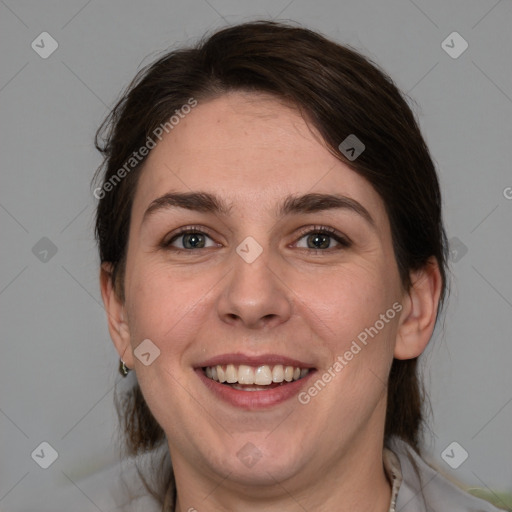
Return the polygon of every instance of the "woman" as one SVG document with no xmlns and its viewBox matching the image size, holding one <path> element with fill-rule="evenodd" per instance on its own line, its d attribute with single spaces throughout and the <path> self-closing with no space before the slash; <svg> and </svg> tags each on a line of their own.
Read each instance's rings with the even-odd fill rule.
<svg viewBox="0 0 512 512">
<path fill-rule="evenodd" d="M 416 372 L 417 360 L 431 337 L 445 292 L 446 241 L 442 223 L 440 190 L 434 166 L 412 113 L 392 81 L 364 57 L 309 30 L 268 22 L 255 22 L 224 29 L 194 48 L 169 52 L 138 75 L 100 130 L 96 145 L 104 155 L 96 226 L 101 262 L 101 288 L 112 338 L 121 359 L 121 373 L 136 372 L 136 386 L 120 406 L 129 452 L 136 455 L 166 445 L 171 466 L 162 475 L 162 488 L 153 491 L 165 510 L 365 511 L 494 510 L 491 506 L 458 490 L 427 466 L 419 456 L 423 396 Z"/>
</svg>

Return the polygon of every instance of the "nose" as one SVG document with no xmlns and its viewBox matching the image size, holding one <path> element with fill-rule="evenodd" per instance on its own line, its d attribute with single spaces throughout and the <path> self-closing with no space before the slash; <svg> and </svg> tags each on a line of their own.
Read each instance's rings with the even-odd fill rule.
<svg viewBox="0 0 512 512">
<path fill-rule="evenodd" d="M 228 273 L 222 293 L 219 295 L 217 307 L 219 316 L 223 322 L 233 325 L 238 325 L 253 329 L 259 329 L 265 327 L 274 327 L 288 320 L 292 313 L 292 307 L 291 292 L 282 278 L 282 273 L 276 268 L 270 268 L 265 250 L 255 261 L 249 263 L 236 253 L 233 254 L 233 271 Z"/>
</svg>

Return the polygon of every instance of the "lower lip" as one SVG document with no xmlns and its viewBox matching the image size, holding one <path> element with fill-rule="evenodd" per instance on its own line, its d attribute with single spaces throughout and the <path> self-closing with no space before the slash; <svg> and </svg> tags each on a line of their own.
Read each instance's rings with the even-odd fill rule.
<svg viewBox="0 0 512 512">
<path fill-rule="evenodd" d="M 244 391 L 235 389 L 230 386 L 222 384 L 207 377 L 201 368 L 197 368 L 196 372 L 207 388 L 218 397 L 228 403 L 239 408 L 250 410 L 267 408 L 282 403 L 298 394 L 315 371 L 311 370 L 306 376 L 299 380 L 284 384 L 281 386 L 261 391 Z"/>
</svg>

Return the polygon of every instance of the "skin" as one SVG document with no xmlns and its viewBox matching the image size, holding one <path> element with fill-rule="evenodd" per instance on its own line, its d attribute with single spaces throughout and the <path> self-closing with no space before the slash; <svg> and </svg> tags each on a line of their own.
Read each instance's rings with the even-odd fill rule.
<svg viewBox="0 0 512 512">
<path fill-rule="evenodd" d="M 135 371 L 148 405 L 167 436 L 178 489 L 177 512 L 194 508 L 201 512 L 225 510 L 264 511 L 388 511 L 391 489 L 382 465 L 387 380 L 393 357 L 405 359 L 418 356 L 426 347 L 434 327 L 442 279 L 435 261 L 412 275 L 412 289 L 403 290 L 394 256 L 389 223 L 383 201 L 370 184 L 329 152 L 320 138 L 296 111 L 273 98 L 258 94 L 236 92 L 199 104 L 150 152 L 139 182 L 133 205 L 127 255 L 124 303 L 113 290 L 108 263 L 102 266 L 100 280 L 111 336 L 122 359 Z M 220 354 L 241 352 L 250 355 L 276 353 L 311 363 L 321 376 L 350 346 L 359 333 L 372 325 L 397 301 L 403 309 L 305 406 L 295 398 L 264 410 L 242 410 L 215 397 L 193 371 L 199 362 Z M 276 209 L 287 195 L 313 193 L 339 193 L 359 202 L 371 214 L 373 225 L 353 210 L 343 209 L 276 216 Z M 178 208 L 159 210 L 142 223 L 144 213 L 153 200 L 169 192 L 212 192 L 233 206 L 229 216 Z M 197 231 L 207 234 L 206 248 L 183 250 L 183 236 L 166 249 L 160 246 L 185 226 L 198 226 Z M 328 248 L 314 250 L 304 228 L 314 231 L 319 226 L 331 227 L 351 241 L 349 248 L 328 237 Z M 160 349 L 160 357 L 145 367 L 132 352 L 147 337 Z M 248 235 L 254 238 L 264 251 L 252 264 L 245 262 L 235 249 Z M 236 454 L 246 443 L 254 444 L 262 458 L 249 469 Z"/>
</svg>

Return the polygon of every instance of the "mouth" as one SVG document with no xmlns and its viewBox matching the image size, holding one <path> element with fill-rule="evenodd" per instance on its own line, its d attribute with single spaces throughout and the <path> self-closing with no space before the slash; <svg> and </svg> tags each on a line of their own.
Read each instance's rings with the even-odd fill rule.
<svg viewBox="0 0 512 512">
<path fill-rule="evenodd" d="M 250 410 L 274 406 L 287 400 L 298 394 L 317 370 L 310 365 L 297 360 L 274 355 L 251 357 L 240 354 L 231 354 L 214 358 L 204 362 L 195 369 L 198 376 L 215 397 L 238 408 Z"/>
<path fill-rule="evenodd" d="M 256 367 L 247 365 L 242 365 L 229 364 L 225 365 L 220 365 L 203 367 L 202 369 L 206 377 L 221 384 L 229 386 L 233 389 L 251 392 L 268 390 L 305 378 L 309 373 L 311 368 L 303 368 L 295 366 L 286 366 L 281 364 L 273 365 L 261 365 Z"/>
</svg>

